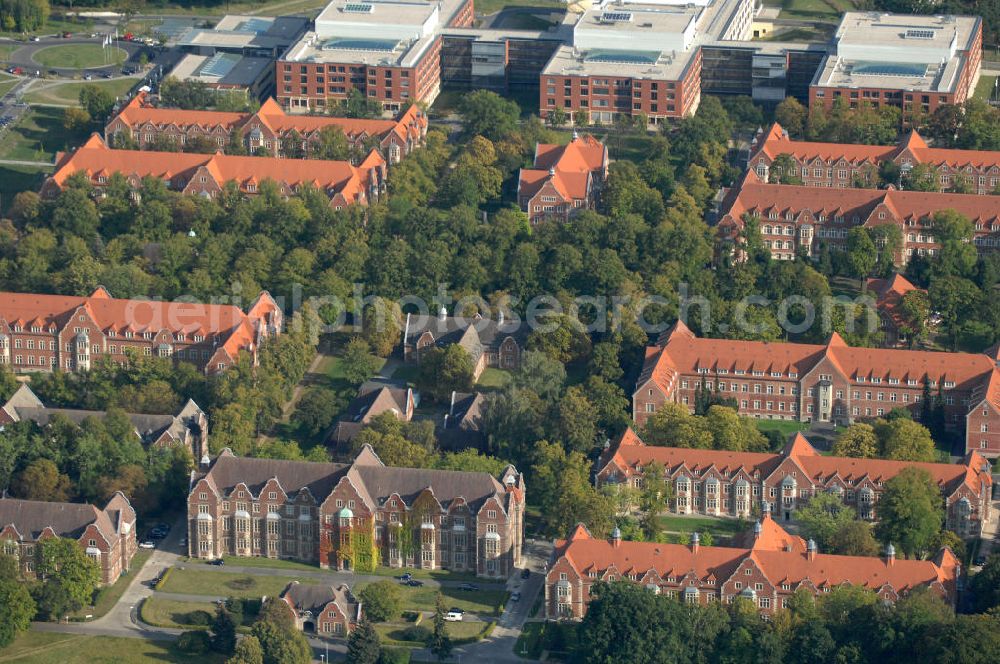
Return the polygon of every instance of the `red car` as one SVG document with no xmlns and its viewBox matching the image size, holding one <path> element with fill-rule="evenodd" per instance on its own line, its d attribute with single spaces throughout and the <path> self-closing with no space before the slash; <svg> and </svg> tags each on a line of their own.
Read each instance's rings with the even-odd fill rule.
<svg viewBox="0 0 1000 664">
<path fill-rule="evenodd" d="M 68 32 L 64 32 L 62 35 L 62 36 L 64 39 L 68 39 L 72 37 L 72 33 Z"/>
</svg>

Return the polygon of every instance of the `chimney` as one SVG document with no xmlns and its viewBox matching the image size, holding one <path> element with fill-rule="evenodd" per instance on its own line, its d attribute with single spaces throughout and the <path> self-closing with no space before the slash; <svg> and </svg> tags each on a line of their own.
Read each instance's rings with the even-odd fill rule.
<svg viewBox="0 0 1000 664">
<path fill-rule="evenodd" d="M 498 312 L 498 327 L 503 325 L 504 321 L 504 313 L 502 309 L 501 308 Z"/>
<path fill-rule="evenodd" d="M 771 504 L 767 501 L 763 501 L 761 509 L 762 509 L 761 519 L 762 521 L 771 519 Z"/>
<path fill-rule="evenodd" d="M 760 521 L 757 521 L 754 526 L 753 530 L 754 536 L 754 542 L 760 538 L 762 531 L 762 525 Z"/>
<path fill-rule="evenodd" d="M 572 140 L 574 141 L 578 140 L 579 136 L 578 132 L 576 128 L 574 128 L 572 135 Z"/>
<path fill-rule="evenodd" d="M 886 565 L 890 567 L 894 565 L 895 559 L 895 549 L 893 545 L 889 543 L 886 548 L 885 552 L 886 558 Z"/>
<path fill-rule="evenodd" d="M 690 542 L 692 553 L 697 554 L 699 550 L 700 546 L 700 536 L 698 532 L 693 532 L 691 536 Z"/>
<path fill-rule="evenodd" d="M 814 540 L 810 538 L 807 543 L 806 554 L 807 560 L 812 561 L 815 559 L 817 552 L 817 545 Z"/>
<path fill-rule="evenodd" d="M 447 317 L 447 311 L 446 307 L 443 305 L 439 308 L 438 317 L 440 321 L 444 321 Z"/>
<path fill-rule="evenodd" d="M 611 533 L 610 540 L 613 547 L 618 547 L 621 542 L 621 533 L 620 529 L 616 526 Z"/>
<path fill-rule="evenodd" d="M 549 176 L 554 176 L 556 173 L 555 167 L 553 166 L 552 165 L 549 169 L 548 174 L 549 172 Z"/>
<path fill-rule="evenodd" d="M 454 409 L 456 398 L 456 391 L 453 390 L 451 394 L 450 406 L 448 416 L 450 418 L 454 416 Z"/>
</svg>

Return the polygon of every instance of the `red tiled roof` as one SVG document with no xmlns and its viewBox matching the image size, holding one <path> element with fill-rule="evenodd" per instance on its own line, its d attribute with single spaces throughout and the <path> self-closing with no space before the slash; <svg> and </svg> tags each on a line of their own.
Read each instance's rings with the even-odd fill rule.
<svg viewBox="0 0 1000 664">
<path fill-rule="evenodd" d="M 59 160 L 51 180 L 60 187 L 71 174 L 84 172 L 91 176 L 100 173 L 121 173 L 125 175 L 151 176 L 166 179 L 181 177 L 186 183 L 198 168 L 205 167 L 219 184 L 235 180 L 241 187 L 268 179 L 294 187 L 313 183 L 319 188 L 349 194 L 353 203 L 368 185 L 370 170 L 354 166 L 347 162 L 316 160 L 299 160 L 214 154 L 182 153 L 109 149 L 99 135 L 95 134 L 74 153 L 65 155 Z M 381 157 L 375 159 L 370 156 L 366 163 L 371 164 L 373 160 L 385 164 Z"/>
<path fill-rule="evenodd" d="M 603 572 L 613 566 L 619 573 L 642 575 L 653 569 L 661 578 L 683 576 L 693 571 L 700 580 L 727 580 L 744 559 L 751 558 L 773 585 L 786 584 L 794 585 L 807 580 L 818 588 L 846 583 L 876 590 L 888 584 L 898 593 L 937 582 L 949 585 L 955 579 L 956 568 L 951 556 L 941 556 L 941 566 L 934 561 L 898 559 L 890 562 L 883 558 L 821 554 L 810 556 L 801 551 L 772 550 L 764 547 L 751 549 L 708 546 L 691 547 L 682 545 L 624 541 L 616 544 L 607 540 L 586 537 L 557 543 L 564 556 L 578 573 Z"/>
<path fill-rule="evenodd" d="M 899 310 L 904 294 L 919 289 L 897 272 L 892 279 L 871 278 L 866 281 L 866 289 L 876 294 L 876 305 L 878 309 L 885 312 L 897 326 L 904 322 L 903 313 Z"/>
<path fill-rule="evenodd" d="M 874 164 L 893 159 L 905 150 L 909 150 L 916 162 L 928 164 L 938 167 L 945 165 L 952 169 L 964 169 L 967 165 L 978 169 L 1000 167 L 1000 151 L 968 150 L 929 147 L 917 131 L 912 131 L 896 146 L 885 146 L 799 141 L 790 139 L 779 124 L 775 122 L 763 136 L 758 138 L 759 148 L 755 155 L 762 152 L 772 159 L 782 154 L 788 154 L 803 164 L 818 159 L 828 162 L 843 159 L 849 163 L 858 164 L 869 162 Z"/>
<path fill-rule="evenodd" d="M 520 197 L 533 197 L 547 182 L 551 182 L 553 186 L 566 201 L 587 199 L 592 172 L 603 172 L 607 162 L 607 152 L 605 146 L 590 134 L 581 137 L 577 136 L 567 145 L 537 144 L 533 168 L 520 170 L 518 192 Z"/>
</svg>

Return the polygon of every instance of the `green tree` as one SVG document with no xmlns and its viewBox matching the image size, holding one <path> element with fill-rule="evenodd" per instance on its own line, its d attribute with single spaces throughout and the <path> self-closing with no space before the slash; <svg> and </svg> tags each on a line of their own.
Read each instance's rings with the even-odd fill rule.
<svg viewBox="0 0 1000 664">
<path fill-rule="evenodd" d="M 597 412 L 580 386 L 574 386 L 567 389 L 557 406 L 557 428 L 559 439 L 570 449 L 587 453 L 594 447 L 596 441 L 597 427 Z"/>
<path fill-rule="evenodd" d="M 793 172 L 798 170 L 796 163 L 792 156 L 786 153 L 782 153 L 775 157 L 771 165 L 769 172 L 768 180 L 772 183 L 792 185 L 801 185 L 802 181 L 801 177 Z"/>
<path fill-rule="evenodd" d="M 940 530 L 943 522 L 943 511 L 940 490 L 927 471 L 916 467 L 907 467 L 894 477 L 887 481 L 878 505 L 879 522 L 876 527 L 876 533 L 882 542 L 896 544 L 909 558 L 923 553 Z"/>
<path fill-rule="evenodd" d="M 362 619 L 351 633 L 348 639 L 347 655 L 348 661 L 360 664 L 378 664 L 380 652 L 380 642 L 379 637 L 367 616 Z"/>
<path fill-rule="evenodd" d="M 908 419 L 893 419 L 892 421 L 878 420 L 873 430 L 879 441 L 880 454 L 882 458 L 904 461 L 914 461 L 933 462 L 938 458 L 934 442 L 927 427 Z"/>
<path fill-rule="evenodd" d="M 471 391 L 474 381 L 473 373 L 474 367 L 472 358 L 464 347 L 456 343 L 441 347 L 435 347 L 423 352 L 419 366 L 416 384 L 420 391 L 439 403 L 446 403 L 453 391 L 466 392 Z"/>
<path fill-rule="evenodd" d="M 309 146 L 310 152 L 309 157 L 315 159 L 345 161 L 350 158 L 351 153 L 349 144 L 343 130 L 337 126 L 323 127 Z"/>
<path fill-rule="evenodd" d="M 226 660 L 226 664 L 263 664 L 263 652 L 259 641 L 254 635 L 247 635 L 237 642 L 233 656 Z"/>
<path fill-rule="evenodd" d="M 610 499 L 596 491 L 590 481 L 590 464 L 585 456 L 578 452 L 567 452 L 560 444 L 540 441 L 535 445 L 534 460 L 531 469 L 530 481 L 541 512 L 540 530 L 550 536 L 564 536 L 579 522 L 585 523 L 597 537 L 610 531 L 613 509 Z"/>
<path fill-rule="evenodd" d="M 913 347 L 926 336 L 928 318 L 930 314 L 930 300 L 927 292 L 916 288 L 904 294 L 902 298 L 899 310 L 902 315 L 902 323 L 899 331 L 906 335 L 909 346 Z"/>
<path fill-rule="evenodd" d="M 879 447 L 879 442 L 873 427 L 866 423 L 855 423 L 850 426 L 838 436 L 831 451 L 834 456 L 864 458 L 874 458 L 878 455 Z"/>
<path fill-rule="evenodd" d="M 68 476 L 60 473 L 58 467 L 49 459 L 41 458 L 32 462 L 13 479 L 12 488 L 14 494 L 23 499 L 56 502 L 67 502 L 72 491 L 71 482 Z"/>
<path fill-rule="evenodd" d="M 91 124 L 92 120 L 90 115 L 85 109 L 74 107 L 64 108 L 63 117 L 63 127 L 70 132 L 81 132 L 87 129 Z"/>
<path fill-rule="evenodd" d="M 980 614 L 1000 606 L 1000 554 L 995 553 L 988 557 L 985 564 L 981 570 L 969 578 L 969 585 L 974 604 L 974 610 Z"/>
<path fill-rule="evenodd" d="M 259 641 L 263 657 L 263 664 L 308 664 L 312 659 L 312 651 L 304 635 L 295 628 L 291 620 L 291 616 L 284 606 L 279 605 L 279 600 L 272 600 L 265 603 L 258 620 L 251 628 L 251 634 Z"/>
<path fill-rule="evenodd" d="M 857 520 L 857 514 L 853 507 L 846 505 L 839 494 L 831 492 L 824 492 L 814 496 L 806 503 L 797 509 L 795 515 L 804 536 L 815 540 L 822 550 L 832 549 L 835 536 L 841 529 Z"/>
<path fill-rule="evenodd" d="M 848 231 L 847 246 L 847 255 L 852 275 L 858 278 L 863 279 L 870 275 L 877 261 L 877 249 L 871 237 L 866 229 L 862 227 L 855 227 Z"/>
<path fill-rule="evenodd" d="M 112 110 L 115 103 L 115 98 L 109 91 L 96 85 L 86 84 L 80 89 L 79 96 L 79 100 L 80 104 L 86 112 L 93 120 L 103 124 L 108 118 Z"/>
<path fill-rule="evenodd" d="M 517 103 L 488 90 L 476 90 L 463 96 L 458 110 L 462 117 L 463 133 L 469 138 L 479 135 L 493 141 L 506 138 L 517 130 L 520 113 Z"/>
<path fill-rule="evenodd" d="M 521 368 L 513 375 L 513 386 L 529 389 L 544 400 L 554 402 L 562 392 L 566 377 L 566 371 L 563 364 L 542 352 L 527 351 L 522 354 Z"/>
<path fill-rule="evenodd" d="M 340 397 L 335 391 L 321 387 L 312 387 L 307 389 L 298 402 L 292 416 L 292 420 L 300 431 L 310 438 L 314 438 L 330 428 L 337 414 L 343 405 Z"/>
<path fill-rule="evenodd" d="M 224 605 L 219 605 L 216 610 L 216 615 L 211 628 L 211 646 L 213 651 L 226 655 L 234 655 L 235 651 L 237 639 L 236 632 L 237 626 L 233 616 Z"/>
<path fill-rule="evenodd" d="M 879 556 L 879 546 L 873 535 L 872 526 L 862 521 L 855 519 L 839 526 L 832 534 L 828 542 L 829 553 L 851 556 Z"/>
<path fill-rule="evenodd" d="M 36 612 L 35 602 L 25 585 L 19 577 L 17 560 L 5 554 L 0 554 L 0 648 L 5 647 L 10 644 L 19 633 L 27 630 Z"/>
<path fill-rule="evenodd" d="M 44 540 L 38 544 L 38 562 L 36 568 L 37 577 L 47 584 L 59 585 L 65 590 L 72 603 L 72 610 L 76 610 L 90 603 L 94 593 L 100 582 L 100 571 L 96 562 L 84 552 L 76 541 L 65 538 L 57 537 Z"/>
<path fill-rule="evenodd" d="M 373 622 L 386 622 L 398 618 L 402 609 L 402 594 L 398 585 L 392 581 L 384 580 L 367 585 L 360 591 L 359 595 L 363 603 L 366 616 Z"/>
<path fill-rule="evenodd" d="M 376 297 L 363 311 L 362 328 L 362 337 L 371 345 L 372 352 L 379 357 L 387 357 L 400 340 L 402 331 L 401 322 L 401 315 L 398 306 L 385 299 Z"/>
<path fill-rule="evenodd" d="M 940 183 L 937 171 L 933 165 L 927 164 L 917 164 L 904 174 L 903 179 L 903 185 L 905 189 L 926 192 L 936 192 L 940 191 Z"/>
<path fill-rule="evenodd" d="M 798 100 L 792 97 L 787 97 L 777 105 L 775 109 L 775 121 L 779 123 L 789 134 L 792 138 L 803 138 L 808 111 Z"/>
<path fill-rule="evenodd" d="M 448 633 L 447 623 L 445 617 L 447 610 L 442 593 L 438 592 L 436 598 L 435 607 L 435 611 L 433 619 L 433 631 L 428 644 L 428 647 L 435 656 L 441 661 L 445 660 L 450 654 L 452 650 L 452 643 Z"/>
</svg>

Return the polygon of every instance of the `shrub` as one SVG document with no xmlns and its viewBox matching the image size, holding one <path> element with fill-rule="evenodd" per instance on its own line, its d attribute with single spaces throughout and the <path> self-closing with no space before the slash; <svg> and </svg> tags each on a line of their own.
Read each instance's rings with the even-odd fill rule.
<svg viewBox="0 0 1000 664">
<path fill-rule="evenodd" d="M 159 591 L 163 589 L 169 578 L 172 572 L 173 567 L 168 567 L 164 572 L 154 587 L 155 590 Z"/>
<path fill-rule="evenodd" d="M 409 664 L 411 656 L 410 650 L 403 648 L 390 648 L 386 647 L 381 650 L 379 660 L 379 664 Z"/>
<path fill-rule="evenodd" d="M 396 583 L 386 580 L 382 580 L 363 587 L 359 594 L 363 604 L 365 612 L 372 622 L 384 622 L 393 620 L 400 615 L 402 599 L 402 594 L 399 587 Z"/>
<path fill-rule="evenodd" d="M 423 643 L 427 642 L 431 635 L 431 631 L 427 628 L 423 626 L 418 626 L 414 625 L 406 628 L 400 633 L 400 640 L 418 642 Z"/>
<path fill-rule="evenodd" d="M 202 654 L 208 652 L 210 645 L 210 638 L 206 631 L 188 631 L 181 634 L 176 643 L 178 649 L 183 652 L 194 654 Z"/>
<path fill-rule="evenodd" d="M 234 579 L 226 582 L 225 585 L 230 588 L 236 590 L 247 590 L 254 587 L 256 584 L 256 580 L 252 577 L 248 576 L 237 579 Z"/>
<path fill-rule="evenodd" d="M 213 616 L 204 610 L 195 610 L 186 614 L 184 620 L 185 624 L 197 626 L 206 626 L 212 623 L 213 619 Z"/>
</svg>

